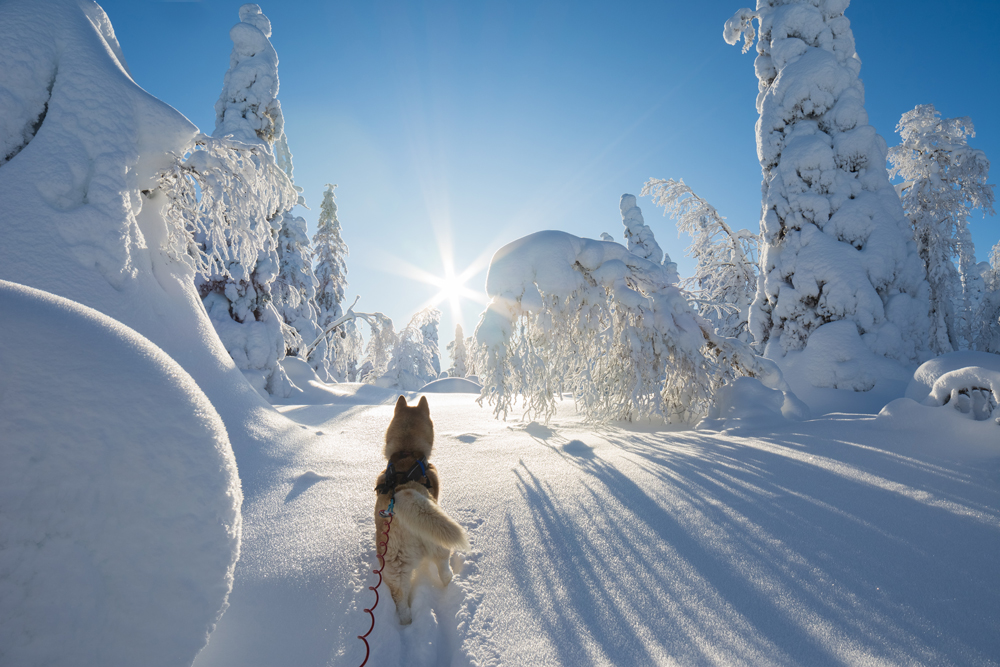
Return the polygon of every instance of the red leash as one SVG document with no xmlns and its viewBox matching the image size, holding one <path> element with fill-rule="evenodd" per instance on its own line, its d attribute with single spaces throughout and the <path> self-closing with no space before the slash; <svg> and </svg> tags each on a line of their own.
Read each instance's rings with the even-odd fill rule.
<svg viewBox="0 0 1000 667">
<path fill-rule="evenodd" d="M 382 572 L 385 566 L 384 554 L 387 553 L 387 547 L 388 537 L 392 522 L 393 512 L 394 498 L 391 498 L 388 510 L 384 510 L 380 511 L 380 515 L 388 518 L 383 536 L 385 537 L 385 541 L 379 542 L 377 550 L 377 556 L 380 562 L 380 568 L 372 572 L 380 576 L 376 586 L 369 586 L 369 590 L 372 590 L 376 596 L 375 604 L 370 608 L 362 610 L 370 615 L 371 619 L 371 626 L 367 632 L 363 635 L 357 636 L 365 643 L 366 653 L 364 660 L 359 667 L 364 667 L 368 660 L 370 653 L 370 647 L 366 638 L 370 635 L 374 628 L 375 622 L 373 611 L 377 606 L 379 601 L 379 596 L 378 589 L 382 582 Z M 384 546 L 385 550 L 381 553 L 378 553 Z"/>
</svg>

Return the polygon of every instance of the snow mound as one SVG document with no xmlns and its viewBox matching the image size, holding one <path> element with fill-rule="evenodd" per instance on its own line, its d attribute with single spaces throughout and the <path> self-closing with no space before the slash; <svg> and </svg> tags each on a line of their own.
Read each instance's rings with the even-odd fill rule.
<svg viewBox="0 0 1000 667">
<path fill-rule="evenodd" d="M 1000 412 L 997 408 L 1000 397 L 1000 355 L 966 351 L 946 354 L 922 364 L 916 371 L 904 397 L 888 403 L 878 414 L 878 420 L 883 427 L 889 429 L 940 429 L 943 422 L 948 425 L 951 435 L 946 441 L 936 441 L 930 444 L 938 451 L 994 457 L 1000 454 L 1000 441 L 997 426 L 1000 422 Z"/>
<path fill-rule="evenodd" d="M 912 379 L 906 389 L 905 397 L 917 402 L 923 402 L 930 394 L 938 379 L 944 375 L 960 369 L 972 367 L 979 367 L 1000 373 L 1000 355 L 984 352 L 960 351 L 941 355 L 922 364 L 915 372 Z"/>
<path fill-rule="evenodd" d="M 959 412 L 978 421 L 989 420 L 996 412 L 997 400 L 1000 395 L 1000 369 L 993 370 L 975 366 L 960 369 L 946 373 L 936 380 L 929 396 L 923 401 L 924 405 L 942 406 L 950 404 Z M 1000 425 L 1000 415 L 995 421 Z"/>
<path fill-rule="evenodd" d="M 421 393 L 472 393 L 479 394 L 482 389 L 481 385 L 468 379 L 455 377 L 438 379 L 424 385 L 419 391 Z"/>
<path fill-rule="evenodd" d="M 697 425 L 696 430 L 709 430 L 730 431 L 747 427 L 767 427 L 776 421 L 793 420 L 800 421 L 810 418 L 810 409 L 791 392 L 768 388 L 757 378 L 741 377 L 719 388 L 714 398 L 714 403 L 707 417 Z"/>
<path fill-rule="evenodd" d="M 183 665 L 193 661 L 226 606 L 240 545 L 242 495 L 233 453 L 221 418 L 189 375 L 157 347 L 130 328 L 91 309 L 45 292 L 0 281 L 0 448 L 0 664 Z"/>
</svg>

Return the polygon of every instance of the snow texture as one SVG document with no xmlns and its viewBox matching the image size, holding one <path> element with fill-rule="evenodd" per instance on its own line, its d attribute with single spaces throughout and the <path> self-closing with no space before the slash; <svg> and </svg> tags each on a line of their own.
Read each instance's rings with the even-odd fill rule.
<svg viewBox="0 0 1000 667">
<path fill-rule="evenodd" d="M 977 350 L 1000 354 L 1000 241 L 992 248 L 989 265 L 985 266 L 981 263 L 980 268 L 984 292 L 974 314 L 974 325 L 970 333 L 972 340 L 972 347 Z"/>
<path fill-rule="evenodd" d="M 229 32 L 234 46 L 230 59 L 230 69 L 225 73 L 223 89 L 216 104 L 216 126 L 213 137 L 231 136 L 237 141 L 248 144 L 263 142 L 272 145 L 281 134 L 282 117 L 277 95 L 279 87 L 277 54 L 270 42 L 271 24 L 257 4 L 243 4 L 239 10 L 240 21 Z"/>
<path fill-rule="evenodd" d="M 756 343 L 787 372 L 786 355 L 802 349 L 825 324 L 851 322 L 858 332 L 857 345 L 838 351 L 857 361 L 857 374 L 847 374 L 842 360 L 829 360 L 841 365 L 810 378 L 816 386 L 864 391 L 873 387 L 863 368 L 872 353 L 906 366 L 925 356 L 928 286 L 902 208 L 886 172 L 886 145 L 868 123 L 853 36 L 845 11 L 849 0 L 760 0 L 756 12 L 741 10 L 726 24 L 724 38 L 734 44 L 742 31 L 750 44 L 756 19 L 760 26 L 755 69 L 759 80 L 757 146 L 763 177 L 762 235 L 764 243 L 761 260 L 763 283 L 750 314 L 750 328 Z"/>
<path fill-rule="evenodd" d="M 905 391 L 906 398 L 922 403 L 930 396 L 935 385 L 942 376 L 965 368 L 978 367 L 994 372 L 1000 372 L 1000 355 L 978 352 L 962 351 L 942 355 L 926 362 L 918 367 Z"/>
<path fill-rule="evenodd" d="M 0 280 L 0 432 L 2 436 L 0 476 L 0 665 L 188 665 L 200 650 L 225 607 L 239 553 L 242 496 L 233 453 L 221 418 L 190 376 L 156 346 L 131 329 L 91 309 L 44 292 Z"/>
<path fill-rule="evenodd" d="M 453 341 L 447 345 L 447 351 L 452 360 L 451 365 L 447 372 L 448 376 L 453 377 L 464 378 L 468 373 L 468 357 L 464 334 L 461 324 L 457 324 Z"/>
<path fill-rule="evenodd" d="M 697 430 L 715 430 L 727 433 L 745 433 L 747 429 L 756 427 L 766 432 L 772 430 L 776 419 L 788 419 L 800 421 L 810 418 L 810 409 L 791 392 L 768 388 L 755 378 L 740 377 L 719 388 L 716 393 L 714 403 L 706 418 L 697 425 Z"/>
<path fill-rule="evenodd" d="M 625 228 L 624 233 L 629 251 L 656 264 L 664 262 L 670 263 L 669 256 L 665 256 L 655 239 L 652 230 L 645 225 L 641 210 L 636 203 L 636 196 L 629 194 L 622 194 L 620 201 L 620 210 Z"/>
</svg>

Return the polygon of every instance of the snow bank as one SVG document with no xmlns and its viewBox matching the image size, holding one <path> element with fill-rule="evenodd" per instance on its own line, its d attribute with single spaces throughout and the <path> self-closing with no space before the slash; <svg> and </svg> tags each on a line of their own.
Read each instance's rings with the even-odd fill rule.
<svg viewBox="0 0 1000 667">
<path fill-rule="evenodd" d="M 482 389 L 481 385 L 471 380 L 465 378 L 451 377 L 436 380 L 426 384 L 418 390 L 421 393 L 470 393 L 479 394 Z"/>
<path fill-rule="evenodd" d="M 939 356 L 924 363 L 914 372 L 913 377 L 906 389 L 905 397 L 921 403 L 925 400 L 940 377 L 950 372 L 965 368 L 977 366 L 1000 373 L 1000 355 L 990 353 L 969 351 L 960 351 Z"/>
<path fill-rule="evenodd" d="M 940 428 L 942 424 L 948 424 L 956 437 L 933 443 L 937 448 L 952 453 L 967 453 L 992 457 L 1000 455 L 1000 412 L 997 408 L 1000 397 L 1000 355 L 978 352 L 953 352 L 926 362 L 918 368 L 906 390 L 906 395 L 887 404 L 877 416 L 884 427 L 901 429 Z"/>
<path fill-rule="evenodd" d="M 235 451 L 256 451 L 295 430 L 266 404 L 238 370 L 216 334 L 194 285 L 192 269 L 169 254 L 170 233 L 163 214 L 167 198 L 157 190 L 155 175 L 191 147 L 198 129 L 173 108 L 149 95 L 131 79 L 107 18 L 96 4 L 81 0 L 41 0 L 0 4 L 0 21 L 5 33 L 0 46 L 0 118 L 24 117 L 36 130 L 27 145 L 0 166 L 0 223 L 5 235 L 0 247 L 0 277 L 59 295 L 98 310 L 145 336 L 189 372 L 225 421 Z M 40 81 L 47 99 L 36 106 L 44 113 L 20 111 L 18 105 L 41 94 Z"/>
<path fill-rule="evenodd" d="M 756 378 L 740 377 L 721 387 L 716 392 L 713 405 L 706 418 L 697 425 L 697 430 L 716 430 L 733 433 L 741 431 L 747 427 L 770 429 L 778 422 L 789 420 L 801 421 L 810 418 L 810 409 L 791 392 L 768 388 Z"/>
<path fill-rule="evenodd" d="M 91 309 L 43 292 L 0 280 L 0 434 L 0 619 L 0 664 L 190 665 L 225 607 L 239 550 L 241 490 L 233 455 L 222 420 L 190 376 L 157 347 L 131 329 Z"/>
</svg>

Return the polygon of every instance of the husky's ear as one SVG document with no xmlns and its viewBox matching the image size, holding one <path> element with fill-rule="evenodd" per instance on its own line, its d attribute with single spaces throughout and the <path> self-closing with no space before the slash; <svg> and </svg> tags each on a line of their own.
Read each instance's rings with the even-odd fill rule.
<svg viewBox="0 0 1000 667">
<path fill-rule="evenodd" d="M 406 398 L 402 395 L 400 395 L 395 405 L 395 409 L 394 414 L 399 415 L 407 406 Z"/>
<path fill-rule="evenodd" d="M 418 403 L 418 408 L 424 413 L 429 415 L 429 405 L 426 396 L 421 396 L 421 397 Z"/>
</svg>

